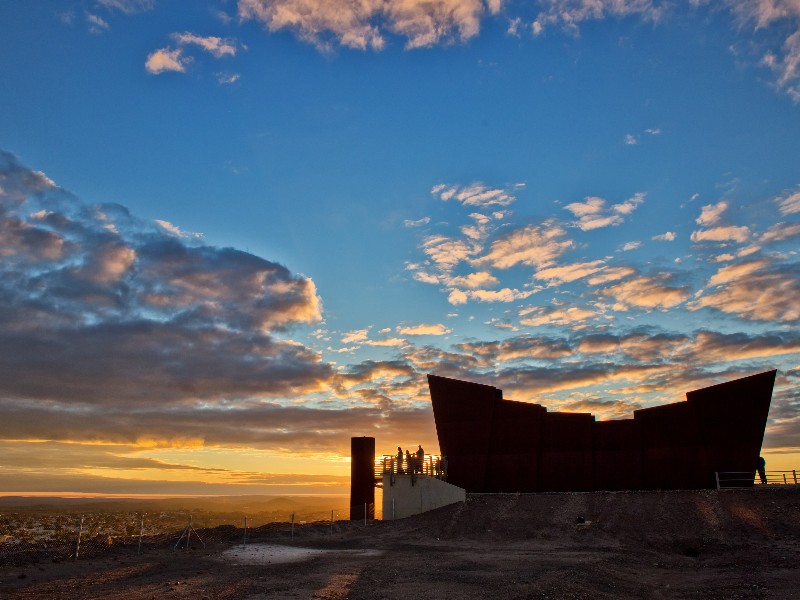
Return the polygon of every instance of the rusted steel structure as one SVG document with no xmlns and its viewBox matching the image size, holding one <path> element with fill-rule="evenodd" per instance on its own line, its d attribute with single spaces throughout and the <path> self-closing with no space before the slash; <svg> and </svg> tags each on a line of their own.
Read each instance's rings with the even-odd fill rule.
<svg viewBox="0 0 800 600">
<path fill-rule="evenodd" d="M 636 410 L 632 419 L 596 422 L 592 414 L 552 412 L 540 405 L 503 399 L 502 390 L 495 387 L 432 375 L 428 379 L 441 454 L 449 460 L 448 481 L 471 492 L 539 492 L 554 491 L 708 489 L 716 488 L 715 471 L 754 472 L 762 443 L 776 374 L 773 370 L 690 392 L 686 401 Z"/>
<path fill-rule="evenodd" d="M 350 520 L 358 520 L 366 518 L 374 519 L 375 487 L 375 437 L 351 437 L 351 483 L 350 506 Z"/>
</svg>

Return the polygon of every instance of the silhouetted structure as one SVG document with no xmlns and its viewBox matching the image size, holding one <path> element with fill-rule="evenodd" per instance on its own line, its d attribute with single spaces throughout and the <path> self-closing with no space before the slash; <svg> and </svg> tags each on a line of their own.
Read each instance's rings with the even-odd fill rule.
<svg viewBox="0 0 800 600">
<path fill-rule="evenodd" d="M 350 520 L 365 519 L 365 504 L 366 506 L 366 517 L 374 520 L 375 484 L 375 437 L 351 437 L 351 482 L 350 505 Z"/>
<path fill-rule="evenodd" d="M 760 452 L 776 374 L 774 370 L 686 393 L 687 401 L 633 411 L 634 419 L 595 422 L 592 414 L 549 412 L 543 406 L 503 399 L 501 390 L 495 387 L 431 375 L 428 379 L 441 452 L 449 458 L 448 481 L 471 492 L 514 492 L 716 488 L 715 472 L 755 472 L 756 460 Z"/>
</svg>

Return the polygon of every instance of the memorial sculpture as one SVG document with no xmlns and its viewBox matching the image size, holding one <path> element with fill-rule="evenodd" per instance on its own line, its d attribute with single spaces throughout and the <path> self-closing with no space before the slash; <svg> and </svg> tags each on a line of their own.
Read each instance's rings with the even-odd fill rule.
<svg viewBox="0 0 800 600">
<path fill-rule="evenodd" d="M 441 454 L 449 458 L 449 482 L 471 492 L 552 492 L 559 491 L 711 489 L 717 487 L 716 472 L 754 473 L 763 440 L 776 372 L 773 370 L 689 392 L 685 401 L 635 410 L 632 419 L 598 421 L 589 413 L 551 412 L 541 405 L 504 399 L 502 391 L 496 387 L 432 375 L 428 379 Z"/>
</svg>

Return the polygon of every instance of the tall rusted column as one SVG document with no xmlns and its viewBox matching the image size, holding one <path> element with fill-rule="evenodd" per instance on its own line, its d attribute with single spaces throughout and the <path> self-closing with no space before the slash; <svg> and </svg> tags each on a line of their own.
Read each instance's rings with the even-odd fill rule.
<svg viewBox="0 0 800 600">
<path fill-rule="evenodd" d="M 366 518 L 374 519 L 375 486 L 374 473 L 375 449 L 375 437 L 351 437 L 351 483 L 350 520 L 359 520 L 365 518 L 365 504 L 366 506 Z"/>
</svg>

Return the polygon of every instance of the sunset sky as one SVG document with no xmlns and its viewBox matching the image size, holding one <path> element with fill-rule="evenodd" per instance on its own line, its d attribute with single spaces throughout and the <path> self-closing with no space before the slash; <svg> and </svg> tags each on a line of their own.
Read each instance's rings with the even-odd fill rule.
<svg viewBox="0 0 800 600">
<path fill-rule="evenodd" d="M 191 494 L 343 493 L 349 489 L 349 436 L 375 435 L 379 452 L 421 443 L 429 453 L 438 450 L 425 376 L 426 372 L 496 385 L 508 398 L 541 403 L 551 410 L 590 411 L 600 419 L 630 417 L 636 408 L 683 399 L 687 391 L 776 367 L 779 371 L 763 449 L 769 469 L 800 468 L 800 4 L 793 0 L 284 0 L 41 0 L 0 2 L 0 493 Z"/>
</svg>

